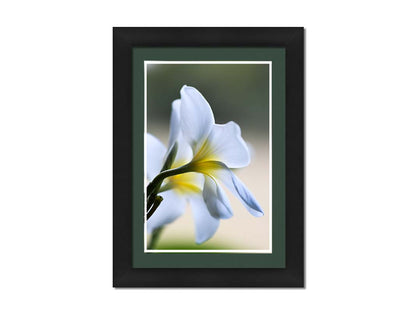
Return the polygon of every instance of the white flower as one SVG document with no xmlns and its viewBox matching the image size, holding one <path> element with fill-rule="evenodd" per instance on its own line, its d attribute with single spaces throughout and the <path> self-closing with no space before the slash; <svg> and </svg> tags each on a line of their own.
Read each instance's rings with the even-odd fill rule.
<svg viewBox="0 0 416 312">
<path fill-rule="evenodd" d="M 151 232 L 157 228 L 173 221 L 183 214 L 187 201 L 191 203 L 196 231 L 196 242 L 200 244 L 213 236 L 219 226 L 219 219 L 227 219 L 233 215 L 230 203 L 224 191 L 218 182 L 221 181 L 243 204 L 252 215 L 258 217 L 264 215 L 263 211 L 252 194 L 230 169 L 245 167 L 250 163 L 250 155 L 246 144 L 241 136 L 241 131 L 238 125 L 232 121 L 222 125 L 215 124 L 214 116 L 210 106 L 203 96 L 193 87 L 183 86 L 180 92 L 182 99 L 173 101 L 170 128 L 169 146 L 168 150 L 155 136 L 147 134 L 147 178 L 150 182 L 159 174 L 168 156 L 174 147 L 177 147 L 177 154 L 170 168 L 172 173 L 179 172 L 182 173 L 165 178 L 160 188 L 159 193 L 164 199 L 147 222 L 148 231 Z"/>
</svg>

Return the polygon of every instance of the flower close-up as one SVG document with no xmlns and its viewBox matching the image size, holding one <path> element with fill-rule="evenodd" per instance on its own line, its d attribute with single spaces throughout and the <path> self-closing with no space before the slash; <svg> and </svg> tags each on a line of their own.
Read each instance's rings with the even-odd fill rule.
<svg viewBox="0 0 416 312">
<path fill-rule="evenodd" d="M 167 147 L 156 137 L 148 133 L 146 135 L 147 149 L 146 160 L 147 158 L 146 177 L 149 183 L 147 189 L 147 233 L 152 233 L 175 220 L 184 214 L 186 206 L 190 204 L 195 225 L 195 240 L 198 245 L 211 238 L 217 230 L 221 219 L 227 219 L 233 217 L 233 210 L 222 184 L 236 196 L 251 215 L 258 217 L 265 215 L 263 210 L 251 192 L 232 170 L 249 166 L 251 158 L 249 149 L 241 134 L 241 130 L 238 124 L 232 121 L 222 124 L 216 124 L 211 107 L 205 98 L 197 89 L 184 85 L 180 91 L 180 99 L 173 101 L 170 122 L 169 142 Z"/>
</svg>

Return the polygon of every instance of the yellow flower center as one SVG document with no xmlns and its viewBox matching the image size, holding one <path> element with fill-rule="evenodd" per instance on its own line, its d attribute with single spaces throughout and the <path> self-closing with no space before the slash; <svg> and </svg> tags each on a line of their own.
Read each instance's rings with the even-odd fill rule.
<svg viewBox="0 0 416 312">
<path fill-rule="evenodd" d="M 172 176 L 166 178 L 160 190 L 161 192 L 172 189 L 181 195 L 192 193 L 198 193 L 202 191 L 198 186 L 198 174 L 194 172 L 188 172 L 186 173 L 180 174 Z M 180 167 L 186 164 L 187 162 L 183 160 L 175 160 L 172 165 L 172 169 Z"/>
<path fill-rule="evenodd" d="M 201 173 L 213 177 L 216 170 L 223 168 L 216 162 L 218 160 L 207 139 L 197 152 L 189 164 L 192 169 L 188 172 L 171 176 L 166 178 L 160 190 L 160 192 L 166 191 L 172 189 L 182 195 L 192 193 L 198 193 L 202 191 L 198 182 L 198 174 Z M 178 168 L 187 164 L 187 162 L 182 160 L 175 160 L 171 167 L 173 169 Z"/>
<path fill-rule="evenodd" d="M 212 160 L 218 160 L 210 143 L 207 139 L 206 139 L 194 156 L 193 159 L 193 161 L 198 162 Z"/>
<path fill-rule="evenodd" d="M 172 176 L 166 179 L 166 187 L 173 190 L 182 195 L 188 193 L 197 193 L 201 191 L 201 190 L 197 185 L 197 174 L 195 173 L 190 172 L 188 173 L 181 174 L 173 176 Z"/>
</svg>

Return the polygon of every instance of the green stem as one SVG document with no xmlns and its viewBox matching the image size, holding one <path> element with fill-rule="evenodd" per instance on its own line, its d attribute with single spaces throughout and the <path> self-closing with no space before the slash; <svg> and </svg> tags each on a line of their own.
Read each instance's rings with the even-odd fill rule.
<svg viewBox="0 0 416 312">
<path fill-rule="evenodd" d="M 159 173 L 147 187 L 147 198 L 148 198 L 154 194 L 152 193 L 158 193 L 156 192 L 155 192 L 160 186 L 165 178 L 176 175 L 181 174 L 192 171 L 191 168 L 190 164 L 185 164 L 187 165 L 173 169 L 166 170 Z"/>
<path fill-rule="evenodd" d="M 149 219 L 154 212 L 155 212 L 158 207 L 160 203 L 155 203 L 158 196 L 157 195 L 160 190 L 163 180 L 171 176 L 182 174 L 195 171 L 195 165 L 191 162 L 183 166 L 173 169 L 165 170 L 161 172 L 148 184 L 146 192 L 147 194 L 147 209 L 146 207 L 147 218 L 145 219 Z"/>
<path fill-rule="evenodd" d="M 168 177 L 176 175 L 185 173 L 190 171 L 190 166 L 188 164 L 181 167 L 176 168 L 163 171 L 153 179 L 153 181 L 149 183 L 146 190 L 147 194 L 146 217 L 147 221 L 151 217 L 158 207 L 163 199 L 163 198 L 157 195 L 164 179 Z"/>
<path fill-rule="evenodd" d="M 150 217 L 151 217 L 158 207 L 163 200 L 163 197 L 156 195 L 154 200 L 153 201 L 151 207 L 150 205 L 147 211 L 146 218 L 147 221 Z"/>
<path fill-rule="evenodd" d="M 150 242 L 148 246 L 148 249 L 155 249 L 155 246 L 159 239 L 162 231 L 163 231 L 163 227 L 160 227 L 153 231 Z"/>
</svg>

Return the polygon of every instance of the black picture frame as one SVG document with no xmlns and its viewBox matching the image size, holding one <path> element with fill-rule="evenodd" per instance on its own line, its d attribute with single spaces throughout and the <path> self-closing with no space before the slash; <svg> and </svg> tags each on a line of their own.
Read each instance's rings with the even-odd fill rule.
<svg viewBox="0 0 416 312">
<path fill-rule="evenodd" d="M 113 27 L 113 34 L 113 287 L 304 287 L 304 112 L 304 29 L 300 27 L 244 28 L 179 28 Z M 209 268 L 141 269 L 132 267 L 132 51 L 133 47 L 284 47 L 286 51 L 286 262 L 286 268 Z"/>
</svg>

